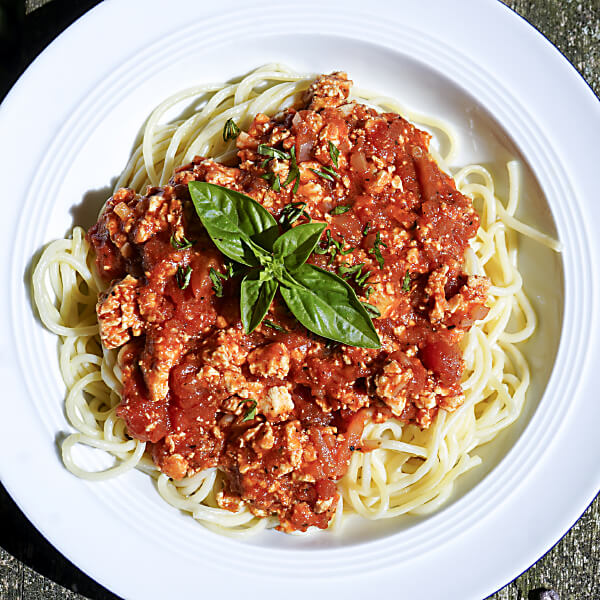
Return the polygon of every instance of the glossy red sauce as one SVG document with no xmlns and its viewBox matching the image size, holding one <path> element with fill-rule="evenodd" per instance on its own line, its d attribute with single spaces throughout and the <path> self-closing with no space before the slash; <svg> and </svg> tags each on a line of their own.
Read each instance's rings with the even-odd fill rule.
<svg viewBox="0 0 600 600">
<path fill-rule="evenodd" d="M 123 390 L 119 412 L 133 437 L 150 442 L 155 463 L 172 478 L 180 478 L 212 466 L 224 472 L 225 488 L 218 496 L 219 505 L 234 511 L 243 501 L 258 516 L 276 515 L 285 531 L 328 526 L 338 498 L 335 482 L 345 474 L 353 451 L 360 451 L 364 422 L 395 417 L 427 428 L 440 408 L 453 411 L 463 400 L 460 383 L 464 367 L 458 344 L 475 319 L 484 316 L 488 281 L 463 273 L 464 252 L 479 223 L 470 201 L 458 192 L 451 178 L 441 172 L 428 153 L 429 136 L 395 114 L 378 114 L 365 106 L 346 103 L 349 82 L 342 73 L 318 78 L 304 107 L 288 110 L 274 119 L 259 114 L 250 129 L 238 136 L 238 165 L 228 167 L 200 157 L 177 171 L 167 187 L 150 189 L 143 198 L 128 190 L 118 190 L 87 237 L 96 251 L 98 269 L 113 284 L 99 302 L 98 313 L 104 345 L 122 348 Z M 326 222 L 339 251 L 324 237 L 319 250 L 308 261 L 338 274 L 362 262 L 361 274 L 371 271 L 362 284 L 348 277 L 361 299 L 377 307 L 382 316 L 373 320 L 383 343 L 380 349 L 368 350 L 328 342 L 304 329 L 276 298 L 266 317 L 277 329 L 261 324 L 250 336 L 243 333 L 239 313 L 239 276 L 223 282 L 223 297 L 216 296 L 209 269 L 225 273 L 225 261 L 205 233 L 190 201 L 186 184 L 197 179 L 236 189 L 256 199 L 278 219 L 289 202 L 300 202 L 313 220 Z M 290 184 L 276 193 L 261 175 L 275 168 L 284 182 L 290 168 L 290 160 L 276 160 L 266 167 L 256 149 L 260 143 L 286 151 L 294 146 L 301 175 L 296 194 Z M 313 172 L 324 167 L 334 168 L 340 177 L 330 181 Z M 172 237 L 195 241 L 189 249 L 173 248 Z M 191 270 L 187 287 L 176 274 Z M 340 151 L 334 162 L 330 142 Z"/>
</svg>

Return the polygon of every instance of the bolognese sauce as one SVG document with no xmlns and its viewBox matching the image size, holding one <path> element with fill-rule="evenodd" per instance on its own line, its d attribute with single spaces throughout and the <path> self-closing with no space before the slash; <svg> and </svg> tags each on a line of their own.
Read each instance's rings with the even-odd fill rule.
<svg viewBox="0 0 600 600">
<path fill-rule="evenodd" d="M 458 343 L 475 320 L 485 317 L 488 279 L 464 273 L 464 253 L 480 222 L 470 200 L 461 194 L 428 153 L 430 137 L 396 114 L 380 112 L 348 100 L 351 83 L 343 72 L 317 77 L 303 104 L 273 117 L 257 114 L 249 130 L 237 136 L 237 163 L 232 167 L 201 156 L 177 170 L 167 186 L 150 188 L 143 197 L 128 189 L 117 190 L 88 234 L 100 273 L 111 284 L 96 305 L 102 341 L 107 348 L 118 348 L 124 390 L 118 413 L 126 422 L 130 436 L 149 442 L 155 464 L 169 477 L 179 479 L 213 466 L 222 469 L 225 483 L 217 498 L 220 507 L 236 511 L 243 503 L 257 516 L 277 516 L 282 531 L 306 530 L 309 526 L 327 527 L 336 507 L 338 494 L 335 482 L 345 474 L 353 451 L 362 451 L 361 436 L 365 422 L 393 418 L 427 429 L 440 409 L 453 411 L 464 401 L 460 384 L 464 366 Z M 239 310 L 239 279 L 227 258 L 218 251 L 196 216 L 186 184 L 199 180 L 239 191 L 258 202 L 289 228 L 309 219 L 327 224 L 322 240 L 308 262 L 343 277 L 372 311 L 382 347 L 371 349 L 342 345 L 312 334 L 299 323 L 276 296 L 264 321 L 250 334 L 244 333 Z M 275 149 L 272 160 L 266 161 L 258 147 Z"/>
</svg>

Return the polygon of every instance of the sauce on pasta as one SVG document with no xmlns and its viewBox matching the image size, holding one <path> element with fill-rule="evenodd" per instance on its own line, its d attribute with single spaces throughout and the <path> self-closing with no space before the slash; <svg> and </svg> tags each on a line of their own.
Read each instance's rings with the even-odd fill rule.
<svg viewBox="0 0 600 600">
<path fill-rule="evenodd" d="M 220 507 L 236 511 L 243 502 L 256 516 L 276 516 L 283 531 L 305 531 L 309 526 L 328 527 L 339 495 L 335 484 L 346 472 L 353 451 L 369 451 L 360 442 L 365 422 L 382 422 L 392 417 L 427 429 L 441 408 L 453 412 L 464 400 L 460 383 L 464 367 L 458 344 L 475 320 L 485 317 L 488 279 L 464 273 L 464 253 L 480 222 L 470 200 L 458 192 L 452 179 L 440 170 L 428 152 L 429 136 L 395 113 L 381 113 L 347 99 L 351 83 L 342 72 L 319 77 L 311 87 L 304 106 L 289 109 L 271 119 L 261 113 L 237 139 L 237 165 L 229 166 L 201 156 L 177 170 L 167 186 L 150 188 L 143 197 L 125 188 L 117 191 L 88 235 L 101 275 L 112 282 L 96 307 L 102 340 L 106 348 L 122 347 L 119 357 L 123 380 L 122 401 L 117 413 L 125 419 L 130 436 L 151 443 L 154 463 L 175 480 L 217 466 L 225 473 L 225 485 L 216 498 Z M 309 219 L 327 223 L 327 231 L 309 262 L 346 278 L 361 300 L 371 305 L 382 346 L 377 350 L 334 344 L 305 330 L 276 298 L 262 324 L 252 334 L 244 334 L 239 315 L 239 279 L 227 277 L 227 261 L 211 242 L 194 212 L 186 184 L 202 180 L 244 193 L 267 208 L 280 223 L 292 227 Z M 267 162 L 258 147 L 266 147 L 282 153 Z M 284 184 L 297 167 L 297 183 Z"/>
</svg>

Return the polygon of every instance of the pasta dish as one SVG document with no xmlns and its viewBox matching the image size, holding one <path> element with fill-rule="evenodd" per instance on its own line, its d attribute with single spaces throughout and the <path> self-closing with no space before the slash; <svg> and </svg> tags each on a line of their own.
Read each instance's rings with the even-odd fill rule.
<svg viewBox="0 0 600 600">
<path fill-rule="evenodd" d="M 448 124 L 407 111 L 393 100 L 355 87 L 344 72 L 309 77 L 269 64 L 234 83 L 202 86 L 181 92 L 161 104 L 148 119 L 140 143 L 91 230 L 75 227 L 71 238 L 54 242 L 45 249 L 33 275 L 35 300 L 44 325 L 60 337 L 60 367 L 67 387 L 66 412 L 76 431 L 62 445 L 64 463 L 74 474 L 90 479 L 108 478 L 137 467 L 155 478 L 162 498 L 212 529 L 242 536 L 273 526 L 288 533 L 339 527 L 350 513 L 374 519 L 432 512 L 450 497 L 456 479 L 482 461 L 474 451 L 516 420 L 522 408 L 530 378 L 529 366 L 517 346 L 534 332 L 537 319 L 522 288 L 515 231 L 557 249 L 559 244 L 514 218 L 519 200 L 518 163 L 508 163 L 509 193 L 505 202 L 497 197 L 491 172 L 479 164 L 454 169 L 452 162 L 457 140 Z M 115 466 L 91 473 L 77 465 L 77 447 L 82 443 L 113 454 Z M 194 105 L 181 119 L 167 118 L 182 102 Z"/>
</svg>

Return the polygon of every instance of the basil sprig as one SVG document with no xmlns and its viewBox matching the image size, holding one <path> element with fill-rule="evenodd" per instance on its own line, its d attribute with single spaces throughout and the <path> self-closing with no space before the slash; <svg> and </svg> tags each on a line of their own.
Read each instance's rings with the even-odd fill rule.
<svg viewBox="0 0 600 600">
<path fill-rule="evenodd" d="M 265 317 L 278 289 L 289 309 L 299 322 L 310 331 L 328 339 L 348 345 L 369 348 L 379 348 L 381 343 L 368 311 L 358 299 L 352 287 L 341 278 L 306 262 L 319 242 L 326 223 L 305 223 L 292 228 L 281 234 L 275 218 L 262 206 L 248 196 L 220 186 L 203 182 L 191 182 L 188 186 L 198 216 L 217 248 L 229 258 L 248 267 L 241 283 L 240 304 L 241 319 L 246 333 L 253 331 Z"/>
</svg>

